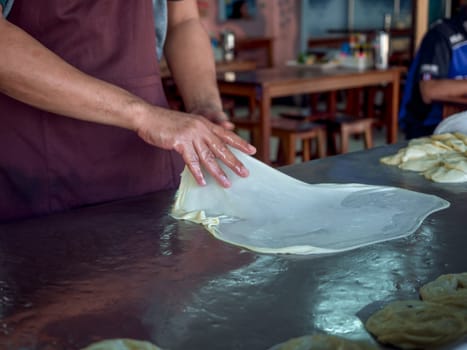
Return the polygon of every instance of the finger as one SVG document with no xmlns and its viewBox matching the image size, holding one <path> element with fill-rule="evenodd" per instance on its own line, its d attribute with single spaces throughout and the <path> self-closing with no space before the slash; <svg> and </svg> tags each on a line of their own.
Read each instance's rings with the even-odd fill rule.
<svg viewBox="0 0 467 350">
<path fill-rule="evenodd" d="M 195 149 L 198 155 L 200 162 L 204 167 L 214 178 L 221 186 L 227 188 L 231 186 L 231 183 L 223 170 L 219 165 L 216 160 L 216 156 L 207 144 L 202 142 L 195 145 Z"/>
<path fill-rule="evenodd" d="M 248 177 L 249 173 L 248 169 L 244 165 L 229 149 L 226 144 L 222 143 L 213 143 L 209 145 L 214 155 L 225 164 L 233 171 L 238 175 L 242 177 Z"/>
<path fill-rule="evenodd" d="M 226 120 L 219 122 L 219 125 L 223 127 L 223 128 L 231 131 L 235 129 L 235 125 L 231 122 L 227 120 Z"/>
<path fill-rule="evenodd" d="M 235 126 L 232 122 L 230 122 L 227 116 L 224 112 L 220 112 L 222 113 L 212 113 L 210 118 L 208 113 L 207 118 L 207 119 L 216 124 L 228 130 L 234 130 Z"/>
<path fill-rule="evenodd" d="M 252 155 L 256 153 L 256 148 L 245 140 L 241 138 L 241 137 L 230 131 L 226 130 L 222 128 L 213 128 L 213 133 L 230 146 L 234 147 L 247 154 Z"/>
<path fill-rule="evenodd" d="M 192 114 L 201 116 L 213 123 L 221 126 L 229 130 L 233 130 L 235 126 L 234 124 L 230 122 L 228 117 L 226 113 L 221 110 L 219 110 L 215 108 L 208 108 L 204 109 L 198 108 L 200 109 L 195 109 L 190 111 L 189 113 Z"/>
<path fill-rule="evenodd" d="M 219 113 L 216 113 L 213 119 L 213 122 L 218 125 L 219 125 L 228 130 L 232 130 L 236 127 L 235 126 L 231 121 L 230 123 L 228 116 L 223 112 Z"/>
<path fill-rule="evenodd" d="M 175 148 L 176 151 L 181 154 L 186 165 L 187 165 L 195 180 L 200 186 L 205 186 L 206 182 L 202 172 L 200 160 L 198 156 L 193 147 L 187 147 L 183 145 L 177 145 Z"/>
</svg>

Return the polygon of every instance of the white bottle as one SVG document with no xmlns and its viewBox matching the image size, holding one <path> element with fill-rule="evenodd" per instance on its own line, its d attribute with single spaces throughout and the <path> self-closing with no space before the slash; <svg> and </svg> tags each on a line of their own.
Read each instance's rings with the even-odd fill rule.
<svg viewBox="0 0 467 350">
<path fill-rule="evenodd" d="M 387 69 L 389 64 L 389 34 L 385 31 L 379 31 L 376 35 L 374 44 L 375 54 L 375 67 L 378 69 Z"/>
</svg>

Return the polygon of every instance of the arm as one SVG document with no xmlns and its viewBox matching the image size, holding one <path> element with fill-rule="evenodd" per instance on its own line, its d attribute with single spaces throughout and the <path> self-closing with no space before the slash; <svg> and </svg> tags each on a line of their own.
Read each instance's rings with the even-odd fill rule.
<svg viewBox="0 0 467 350">
<path fill-rule="evenodd" d="M 241 176 L 247 176 L 248 172 L 225 146 L 230 145 L 250 154 L 254 153 L 254 148 L 235 135 L 199 116 L 172 111 L 150 105 L 141 99 L 118 87 L 84 74 L 64 61 L 22 30 L 0 17 L 0 46 L 2 50 L 2 63 L 0 67 L 0 92 L 38 108 L 62 115 L 88 121 L 116 126 L 133 130 L 148 143 L 168 150 L 173 149 L 180 153 L 194 175 L 199 184 L 205 184 L 201 166 L 205 167 L 222 186 L 229 186 L 229 181 L 215 160 L 220 159 Z"/>
<path fill-rule="evenodd" d="M 425 104 L 430 104 L 437 100 L 459 97 L 461 97 L 467 94 L 467 81 L 448 78 L 451 64 L 452 49 L 448 36 L 451 30 L 447 30 L 448 27 L 442 22 L 428 31 L 422 42 L 418 53 L 419 57 L 419 69 L 418 73 L 419 79 L 419 87 L 421 98 Z"/>
<path fill-rule="evenodd" d="M 82 73 L 67 63 L 19 28 L 0 17 L 0 46 L 2 50 L 3 63 L 0 67 L 0 92 L 38 108 L 59 114 L 84 120 L 113 125 L 130 129 L 135 129 L 135 117 L 132 112 L 141 103 L 139 99 L 119 88 L 88 76 Z"/>
<path fill-rule="evenodd" d="M 437 100 L 443 100 L 451 98 L 456 98 L 463 97 L 467 96 L 467 80 L 442 79 L 437 80 L 428 80 L 420 82 L 420 90 L 423 100 L 427 105 Z"/>
<path fill-rule="evenodd" d="M 233 124 L 229 122 L 227 117 L 223 111 L 217 84 L 214 58 L 209 38 L 199 19 L 197 4 L 195 0 L 184 0 L 182 1 L 168 1 L 168 27 L 167 38 L 164 50 L 164 54 L 167 60 L 173 76 L 184 102 L 187 111 L 200 114 L 228 129 L 233 129 Z"/>
</svg>

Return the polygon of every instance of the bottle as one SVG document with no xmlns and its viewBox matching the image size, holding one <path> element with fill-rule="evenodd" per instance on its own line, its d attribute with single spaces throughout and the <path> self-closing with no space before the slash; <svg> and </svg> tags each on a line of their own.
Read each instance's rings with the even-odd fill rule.
<svg viewBox="0 0 467 350">
<path fill-rule="evenodd" d="M 388 32 L 384 31 L 380 31 L 376 33 L 374 45 L 375 57 L 374 56 L 375 62 L 375 67 L 378 69 L 388 69 L 389 53 L 389 36 Z"/>
<path fill-rule="evenodd" d="M 383 24 L 383 30 L 388 33 L 390 32 L 392 25 L 392 18 L 391 14 L 387 13 L 384 15 Z"/>
<path fill-rule="evenodd" d="M 229 31 L 223 31 L 221 35 L 221 40 L 223 57 L 224 61 L 229 62 L 233 60 L 234 59 L 235 45 L 235 35 L 233 32 Z"/>
</svg>

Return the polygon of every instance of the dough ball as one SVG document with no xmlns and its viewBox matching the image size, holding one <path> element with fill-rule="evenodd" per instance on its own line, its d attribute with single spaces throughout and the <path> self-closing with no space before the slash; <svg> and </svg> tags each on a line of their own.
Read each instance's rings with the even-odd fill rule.
<svg viewBox="0 0 467 350">
<path fill-rule="evenodd" d="M 417 300 L 409 300 L 407 301 L 397 301 L 389 304 L 381 310 L 372 315 L 367 321 L 365 325 L 368 331 L 374 335 L 379 342 L 396 346 L 405 349 L 417 349 L 441 345 L 457 339 L 466 333 L 467 329 L 464 316 L 457 308 L 453 308 L 445 305 L 429 302 Z"/>
<path fill-rule="evenodd" d="M 420 295 L 423 300 L 433 302 L 460 307 L 464 309 L 467 315 L 467 273 L 460 273 L 458 274 L 448 274 L 442 275 L 435 280 L 426 284 L 420 288 Z"/>
<path fill-rule="evenodd" d="M 379 348 L 377 346 L 365 341 L 352 340 L 336 336 L 324 334 L 314 334 L 291 339 L 272 348 L 269 350 L 375 350 Z"/>
</svg>

